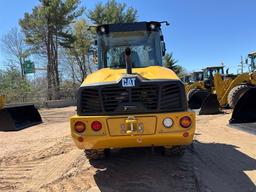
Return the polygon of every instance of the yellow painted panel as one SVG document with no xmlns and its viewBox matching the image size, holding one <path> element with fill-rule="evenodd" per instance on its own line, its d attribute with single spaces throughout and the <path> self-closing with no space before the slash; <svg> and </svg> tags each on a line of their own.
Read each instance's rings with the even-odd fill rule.
<svg viewBox="0 0 256 192">
<path fill-rule="evenodd" d="M 125 136 L 126 135 L 142 135 L 153 134 L 155 133 L 156 125 L 156 117 L 151 116 L 145 117 L 140 117 L 134 117 L 135 122 L 131 124 L 126 122 L 129 120 L 129 117 L 115 118 L 110 118 L 107 120 L 108 126 L 109 131 L 111 136 L 121 135 Z M 130 130 L 133 128 L 133 131 Z"/>
<path fill-rule="evenodd" d="M 147 134 L 121 135 L 111 136 L 107 127 L 108 127 L 109 122 L 106 122 L 110 119 L 118 119 L 116 121 L 110 125 L 117 124 L 113 126 L 120 126 L 120 122 L 125 123 L 125 120 L 129 117 L 124 115 L 120 116 L 80 116 L 74 115 L 76 116 L 71 117 L 71 134 L 74 141 L 78 148 L 83 149 L 111 148 L 130 147 L 151 146 L 180 145 L 187 145 L 192 142 L 195 131 L 196 124 L 194 112 L 179 112 L 175 113 L 167 113 L 141 114 L 134 115 L 138 121 L 144 123 L 148 126 L 154 124 L 156 126 L 154 134 Z M 88 129 L 86 129 L 85 133 L 80 134 L 75 131 L 73 127 L 76 121 L 81 121 L 85 122 Z M 90 123 L 95 120 L 97 120 L 103 123 L 103 127 L 102 132 L 93 132 L 90 128 Z M 189 128 L 183 129 L 179 124 L 180 119 L 184 116 L 189 116 L 192 120 L 192 124 Z M 173 127 L 169 128 L 165 128 L 162 123 L 163 119 L 169 117 L 173 119 L 174 123 Z M 81 142 L 78 141 L 79 136 L 85 139 Z M 188 137 L 183 136 L 184 133 L 189 133 Z M 120 127 L 118 134 L 120 134 Z"/>
<path fill-rule="evenodd" d="M 103 68 L 87 76 L 82 85 L 82 86 L 87 85 L 100 83 L 115 82 L 119 81 L 120 80 L 122 76 L 126 74 L 126 69 L 119 69 Z M 167 80 L 170 79 L 179 80 L 178 76 L 171 70 L 167 68 L 158 66 L 149 66 L 151 67 L 137 68 L 133 68 L 132 70 L 133 74 L 138 74 L 143 77 L 143 78 L 152 80 L 161 79 Z"/>
<path fill-rule="evenodd" d="M 1 110 L 4 106 L 5 102 L 5 96 L 0 95 L 0 108 Z"/>
</svg>

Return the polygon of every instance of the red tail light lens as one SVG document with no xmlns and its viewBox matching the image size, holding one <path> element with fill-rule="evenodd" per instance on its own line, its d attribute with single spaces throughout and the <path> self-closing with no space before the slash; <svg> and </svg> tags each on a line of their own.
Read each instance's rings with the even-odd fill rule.
<svg viewBox="0 0 256 192">
<path fill-rule="evenodd" d="M 81 133 L 85 131 L 86 127 L 84 123 L 79 121 L 75 123 L 74 128 L 76 132 Z"/>
<path fill-rule="evenodd" d="M 180 125 L 184 128 L 189 128 L 191 126 L 192 122 L 191 118 L 187 116 L 185 116 L 181 118 L 180 121 Z"/>
<path fill-rule="evenodd" d="M 102 129 L 102 125 L 101 122 L 97 121 L 93 121 L 91 125 L 91 127 L 94 131 L 98 131 Z"/>
</svg>

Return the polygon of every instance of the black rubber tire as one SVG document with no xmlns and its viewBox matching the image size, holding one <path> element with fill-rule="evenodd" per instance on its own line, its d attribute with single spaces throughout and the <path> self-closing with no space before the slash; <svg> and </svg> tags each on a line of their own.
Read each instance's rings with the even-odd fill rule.
<svg viewBox="0 0 256 192">
<path fill-rule="evenodd" d="M 101 160 L 106 158 L 106 154 L 105 150 L 100 150 L 92 149 L 90 150 L 84 150 L 85 156 L 88 158 L 86 159 L 93 160 Z"/>
<path fill-rule="evenodd" d="M 181 157 L 185 154 L 186 148 L 186 146 L 175 146 L 171 148 L 164 148 L 164 155 L 166 156 Z"/>
<path fill-rule="evenodd" d="M 192 95 L 196 92 L 200 90 L 201 89 L 193 88 L 195 89 L 190 89 L 192 90 L 188 91 L 187 96 L 187 101 L 189 101 Z"/>
<path fill-rule="evenodd" d="M 239 85 L 237 86 L 232 89 L 231 90 L 228 95 L 228 102 L 229 108 L 230 106 L 233 110 L 234 109 L 238 101 L 243 95 L 243 94 L 251 88 L 251 86 L 247 85 Z"/>
</svg>

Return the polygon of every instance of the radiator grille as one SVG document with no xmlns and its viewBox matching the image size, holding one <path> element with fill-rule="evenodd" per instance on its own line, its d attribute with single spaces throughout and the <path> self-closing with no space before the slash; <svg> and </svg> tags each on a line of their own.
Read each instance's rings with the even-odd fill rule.
<svg viewBox="0 0 256 192">
<path fill-rule="evenodd" d="M 133 113 L 131 114 L 142 113 L 150 113 L 167 112 L 182 111 L 186 110 L 185 99 L 185 95 L 184 86 L 178 81 L 167 82 L 165 81 L 163 82 L 154 82 L 140 83 L 137 87 L 133 87 L 125 88 L 121 87 L 117 84 L 109 85 L 103 85 L 91 87 L 82 87 L 80 91 L 81 96 L 78 105 L 78 114 L 81 115 L 120 114 Z M 124 108 L 126 106 L 133 106 L 133 111 L 125 111 Z"/>
<path fill-rule="evenodd" d="M 180 91 L 178 85 L 167 85 L 162 87 L 162 91 L 160 105 L 160 109 L 164 110 L 173 109 L 178 109 L 181 105 L 181 98 Z"/>
<path fill-rule="evenodd" d="M 100 99 L 99 92 L 97 89 L 84 89 L 82 90 L 81 99 L 81 112 L 84 113 L 91 113 L 100 112 L 102 111 Z"/>
<path fill-rule="evenodd" d="M 129 90 L 123 88 L 115 87 L 111 87 L 109 88 L 103 88 L 102 91 L 103 105 L 106 112 L 110 112 L 115 111 L 115 110 L 119 105 L 123 103 L 124 104 L 129 102 Z"/>
<path fill-rule="evenodd" d="M 148 110 L 156 110 L 158 106 L 158 100 L 159 86 L 149 85 L 144 85 L 138 88 L 135 88 L 131 89 L 131 96 L 132 102 L 136 102 L 140 103 Z"/>
</svg>

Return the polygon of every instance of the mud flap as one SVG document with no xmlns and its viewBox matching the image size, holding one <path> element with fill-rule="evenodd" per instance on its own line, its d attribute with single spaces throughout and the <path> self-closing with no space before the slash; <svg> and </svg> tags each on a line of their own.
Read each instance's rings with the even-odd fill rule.
<svg viewBox="0 0 256 192">
<path fill-rule="evenodd" d="M 220 108 L 219 101 L 218 103 L 217 96 L 214 94 L 212 94 L 207 91 L 203 90 L 199 90 L 193 94 L 188 102 L 189 108 L 192 109 L 199 109 L 198 115 L 216 114 L 221 113 Z"/>
<path fill-rule="evenodd" d="M 17 131 L 34 125 L 42 123 L 42 120 L 40 115 L 38 111 L 35 107 L 34 105 L 23 105 L 25 106 L 7 107 L 0 110 L 0 131 Z"/>
<path fill-rule="evenodd" d="M 243 94 L 243 95 L 238 101 L 233 111 L 232 116 L 229 122 L 230 124 L 237 123 L 247 123 L 256 122 L 256 88 L 254 87 L 255 88 L 251 88 Z"/>
</svg>

